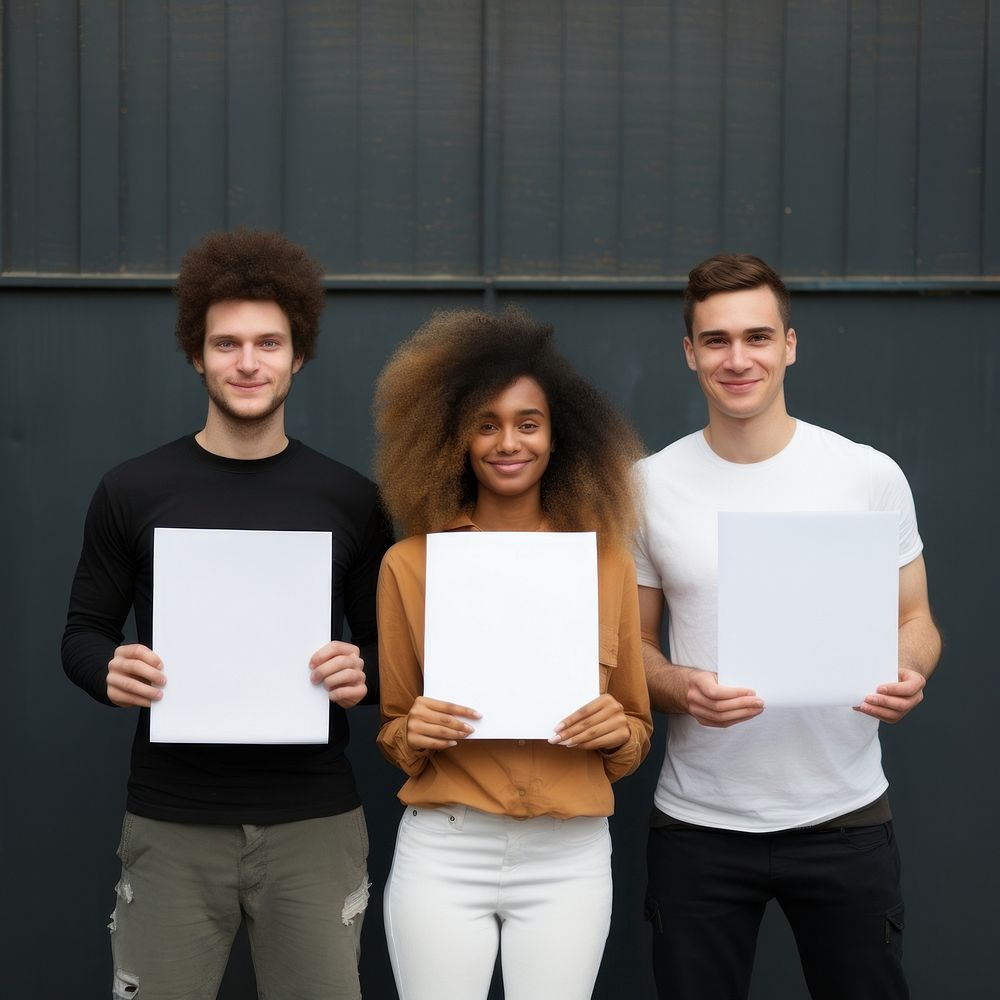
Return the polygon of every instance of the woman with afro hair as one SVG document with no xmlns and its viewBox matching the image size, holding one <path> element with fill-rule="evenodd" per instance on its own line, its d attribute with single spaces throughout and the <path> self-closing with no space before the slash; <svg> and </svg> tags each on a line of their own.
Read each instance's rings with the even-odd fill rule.
<svg viewBox="0 0 1000 1000">
<path fill-rule="evenodd" d="M 377 473 L 387 509 L 408 537 L 388 551 L 382 566 L 378 596 L 381 702 L 380 750 L 408 776 L 398 796 L 405 806 L 385 898 L 385 925 L 400 1000 L 439 1000 L 443 995 L 486 1000 L 499 948 L 507 1000 L 583 1000 L 592 994 L 610 924 L 612 891 L 607 817 L 613 810 L 612 782 L 636 769 L 649 748 L 651 724 L 641 658 L 636 582 L 627 548 L 636 521 L 632 467 L 642 450 L 628 423 L 554 350 L 552 331 L 513 308 L 498 316 L 472 311 L 438 313 L 401 346 L 382 372 L 376 389 Z M 467 740 L 479 716 L 475 709 L 423 696 L 424 593 L 427 533 L 450 531 L 543 531 L 596 531 L 598 546 L 600 696 L 562 720 L 553 720 L 553 737 L 546 740 Z M 517 605 L 488 607 L 483 643 L 509 641 L 516 657 Z"/>
</svg>

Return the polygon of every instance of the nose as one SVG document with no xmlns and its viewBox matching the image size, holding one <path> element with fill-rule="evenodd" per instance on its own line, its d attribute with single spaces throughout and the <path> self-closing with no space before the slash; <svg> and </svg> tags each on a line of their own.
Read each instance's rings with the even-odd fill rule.
<svg viewBox="0 0 1000 1000">
<path fill-rule="evenodd" d="M 727 360 L 727 367 L 731 370 L 738 372 L 743 372 L 750 368 L 752 363 L 745 351 L 744 345 L 737 339 L 731 344 Z"/>
<path fill-rule="evenodd" d="M 520 444 L 516 427 L 510 426 L 502 429 L 497 445 L 497 450 L 505 454 L 509 454 L 516 453 L 520 448 Z"/>
<path fill-rule="evenodd" d="M 241 371 L 247 373 L 252 373 L 256 371 L 259 366 L 256 355 L 256 349 L 254 344 L 249 343 L 243 345 L 241 349 L 238 364 Z"/>
</svg>

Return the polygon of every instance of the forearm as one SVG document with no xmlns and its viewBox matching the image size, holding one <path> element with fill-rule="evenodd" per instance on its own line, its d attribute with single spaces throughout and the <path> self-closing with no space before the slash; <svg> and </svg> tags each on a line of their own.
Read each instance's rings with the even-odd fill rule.
<svg viewBox="0 0 1000 1000">
<path fill-rule="evenodd" d="M 898 667 L 915 671 L 928 679 L 935 669 L 940 658 L 942 647 L 941 636 L 930 614 L 916 616 L 900 625 L 898 635 Z"/>
<path fill-rule="evenodd" d="M 643 663 L 651 706 L 656 711 L 675 714 L 685 714 L 689 713 L 688 700 L 689 680 L 694 668 L 681 666 L 671 663 L 665 656 L 660 648 L 651 642 L 644 639 L 642 646 Z"/>
</svg>

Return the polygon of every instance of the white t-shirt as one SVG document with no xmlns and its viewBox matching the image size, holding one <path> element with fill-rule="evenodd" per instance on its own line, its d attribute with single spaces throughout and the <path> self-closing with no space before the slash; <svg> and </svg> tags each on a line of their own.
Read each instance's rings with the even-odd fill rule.
<svg viewBox="0 0 1000 1000">
<path fill-rule="evenodd" d="M 883 453 L 798 420 L 793 436 L 782 452 L 760 463 L 734 464 L 715 455 L 699 430 L 638 463 L 644 495 L 643 519 L 634 550 L 638 584 L 662 589 L 668 606 L 670 659 L 680 665 L 717 670 L 717 512 L 894 511 L 899 513 L 899 566 L 912 562 L 922 551 L 910 489 L 900 468 Z M 655 806 L 672 817 L 697 825 L 747 832 L 767 832 L 820 823 L 871 803 L 886 790 L 876 721 L 849 708 L 782 709 L 765 707 L 763 714 L 725 729 L 706 727 L 684 713 L 669 716 L 667 750 L 655 794 Z M 747 594 L 751 601 L 781 601 L 781 593 Z"/>
</svg>

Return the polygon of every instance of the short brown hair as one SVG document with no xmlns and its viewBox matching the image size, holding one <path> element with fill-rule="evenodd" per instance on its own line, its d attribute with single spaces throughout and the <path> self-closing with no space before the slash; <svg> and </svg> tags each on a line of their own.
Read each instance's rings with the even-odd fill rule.
<svg viewBox="0 0 1000 1000">
<path fill-rule="evenodd" d="M 694 307 L 713 294 L 757 288 L 763 286 L 769 287 L 776 297 L 779 311 L 786 332 L 790 326 L 791 306 L 788 290 L 779 275 L 766 263 L 758 257 L 748 254 L 719 253 L 696 265 L 689 273 L 689 280 L 683 294 L 683 314 L 688 335 L 692 335 Z"/>
<path fill-rule="evenodd" d="M 541 483 L 542 509 L 554 530 L 598 531 L 600 542 L 628 546 L 637 521 L 633 465 L 644 453 L 634 430 L 615 408 L 554 349 L 552 327 L 537 322 L 513 306 L 498 315 L 473 310 L 436 313 L 398 349 L 378 377 L 374 405 L 377 440 L 375 466 L 385 508 L 408 535 L 440 531 L 464 511 L 474 508 L 478 486 L 468 460 L 468 445 L 479 411 L 521 376 L 533 378 L 545 393 L 551 415 L 554 448 Z"/>
<path fill-rule="evenodd" d="M 302 247 L 292 243 L 282 233 L 241 228 L 233 232 L 215 232 L 207 235 L 184 255 L 174 292 L 178 300 L 177 339 L 189 362 L 203 353 L 206 313 L 212 304 L 223 301 L 242 300 L 274 301 L 288 318 L 291 329 L 294 354 L 305 362 L 315 356 L 315 342 L 319 332 L 319 317 L 325 304 L 325 295 L 320 279 L 324 269 Z"/>
</svg>

